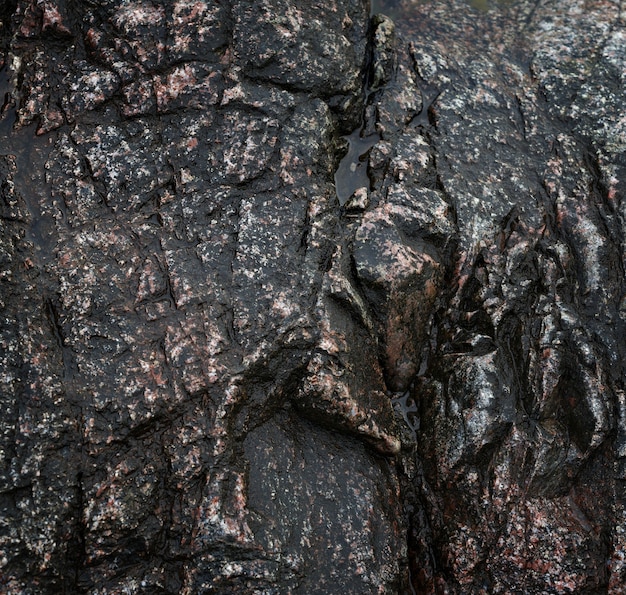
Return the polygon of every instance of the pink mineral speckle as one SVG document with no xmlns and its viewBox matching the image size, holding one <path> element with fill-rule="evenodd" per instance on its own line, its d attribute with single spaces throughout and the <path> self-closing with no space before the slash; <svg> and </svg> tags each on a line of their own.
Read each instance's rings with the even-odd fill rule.
<svg viewBox="0 0 626 595">
<path fill-rule="evenodd" d="M 157 100 L 157 104 L 160 110 L 165 110 L 171 101 L 197 83 L 197 80 L 192 69 L 189 65 L 182 65 L 174 68 L 164 79 L 160 77 L 155 78 L 154 87 Z"/>
<path fill-rule="evenodd" d="M 42 24 L 42 31 L 52 30 L 58 33 L 69 35 L 71 34 L 70 30 L 65 24 L 57 6 L 55 2 L 44 1 L 42 7 L 43 11 Z"/>
<path fill-rule="evenodd" d="M 128 31 L 141 26 L 153 26 L 161 22 L 165 17 L 165 10 L 160 7 L 155 7 L 154 4 L 147 2 L 129 2 L 121 7 L 116 13 L 112 19 L 115 25 Z"/>
</svg>

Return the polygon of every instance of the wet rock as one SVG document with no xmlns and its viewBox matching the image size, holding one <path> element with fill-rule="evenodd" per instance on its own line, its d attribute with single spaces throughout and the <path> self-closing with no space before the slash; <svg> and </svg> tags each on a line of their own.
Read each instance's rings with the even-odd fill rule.
<svg viewBox="0 0 626 595">
<path fill-rule="evenodd" d="M 374 29 L 372 55 L 372 70 L 370 88 L 376 90 L 390 81 L 394 75 L 395 59 L 394 36 L 395 38 L 395 26 L 392 19 L 382 14 L 378 14 L 372 17 L 372 26 Z"/>
<path fill-rule="evenodd" d="M 260 3 L 244 1 L 234 3 L 231 13 L 235 16 L 234 37 L 234 51 L 246 74 L 256 79 L 267 80 L 284 87 L 315 92 L 326 97 L 361 91 L 360 68 L 355 69 L 353 65 L 362 66 L 366 42 L 367 16 L 367 4 L 358 0 L 332 3 L 275 1 L 268 0 Z"/>
<path fill-rule="evenodd" d="M 0 398 L 5 414 L 0 425 L 0 591 L 10 593 L 395 593 L 620 592 L 625 579 L 626 400 L 624 396 L 624 247 L 623 20 L 616 2 L 374 2 L 375 18 L 361 0 L 319 3 L 296 0 L 43 2 L 16 0 L 0 8 L 0 304 Z"/>
<path fill-rule="evenodd" d="M 349 269 L 331 275 L 326 263 L 342 240 L 333 177 L 338 129 L 358 116 L 366 59 L 368 16 L 364 2 L 340 2 L 330 8 L 295 2 L 266 2 L 262 8 L 241 2 L 110 2 L 93 5 L 19 2 L 3 12 L 3 78 L 2 167 L 3 351 L 2 502 L 0 591 L 33 593 L 204 592 L 397 592 L 404 579 L 406 549 L 397 474 L 390 456 L 400 449 L 395 419 L 379 367 L 375 333 L 360 319 L 352 320 L 350 301 L 338 306 L 332 284 L 350 286 Z M 359 347 L 334 353 L 329 336 L 346 345 L 359 336 Z M 361 357 L 373 364 L 367 378 L 360 374 Z"/>
<path fill-rule="evenodd" d="M 285 580 L 269 582 L 268 587 L 278 587 L 280 591 L 304 592 L 294 579 L 299 574 L 311 578 L 311 592 L 327 593 L 339 587 L 349 592 L 401 592 L 401 585 L 397 580 L 405 546 L 394 527 L 396 517 L 399 485 L 387 468 L 388 461 L 374 456 L 362 444 L 354 443 L 285 415 L 272 421 L 279 427 L 260 427 L 249 444 L 244 445 L 250 459 L 251 487 L 249 505 L 256 519 L 251 522 L 263 540 L 268 540 L 274 550 L 279 542 L 286 570 Z M 340 479 L 343 458 L 352 460 L 353 470 L 350 478 Z M 371 470 L 382 467 L 387 483 L 372 481 Z M 322 557 L 314 560 L 302 553 L 316 548 Z M 273 460 L 271 471 L 266 468 L 266 460 Z M 288 526 L 281 521 L 286 517 L 291 518 Z M 329 489 L 338 496 L 328 498 Z M 300 436 L 291 433 L 295 428 L 300 430 Z M 327 496 L 310 499 L 316 494 Z M 304 510 L 306 516 L 295 516 Z M 354 500 L 352 493 L 360 496 Z"/>
<path fill-rule="evenodd" d="M 399 153 L 388 158 L 405 179 L 384 175 L 375 182 L 390 197 L 415 194 L 415 185 L 435 190 L 453 217 L 444 237 L 453 242 L 454 257 L 443 255 L 445 304 L 439 300 L 426 360 L 408 395 L 418 406 L 415 464 L 405 462 L 405 494 L 414 509 L 409 536 L 415 589 L 419 592 L 620 592 L 623 575 L 621 535 L 623 488 L 619 467 L 622 419 L 617 412 L 624 379 L 621 319 L 618 314 L 623 288 L 623 222 L 617 175 L 622 163 L 617 119 L 623 103 L 615 69 L 622 57 L 614 42 L 623 26 L 612 3 L 533 6 L 525 2 L 485 4 L 457 2 L 380 4 L 396 11 L 396 34 L 409 49 L 417 82 L 424 95 L 433 97 L 427 115 L 384 136 Z M 417 159 L 402 159 L 416 137 L 424 145 L 422 162 L 433 174 L 414 177 Z"/>
</svg>

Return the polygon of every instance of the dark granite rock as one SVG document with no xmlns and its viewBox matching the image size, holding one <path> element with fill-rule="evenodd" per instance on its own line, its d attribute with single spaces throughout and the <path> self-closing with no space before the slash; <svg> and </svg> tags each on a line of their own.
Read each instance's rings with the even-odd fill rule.
<svg viewBox="0 0 626 595">
<path fill-rule="evenodd" d="M 0 592 L 13 594 L 220 593 L 621 593 L 626 579 L 626 447 L 624 254 L 624 87 L 626 26 L 618 2 L 484 2 L 403 0 L 375 2 L 373 19 L 366 1 L 306 2 L 302 0 L 184 0 L 83 2 L 19 0 L 0 7 L 0 387 Z"/>
<path fill-rule="evenodd" d="M 377 338 L 365 321 L 351 316 L 352 297 L 358 294 L 343 241 L 333 181 L 338 137 L 360 118 L 367 54 L 368 6 L 360 1 L 318 5 L 307 2 L 180 2 L 18 2 L 2 11 L 3 62 L 2 181 L 2 404 L 2 511 L 0 523 L 0 591 L 10 593 L 230 593 L 399 592 L 405 579 L 406 543 L 398 478 L 391 455 L 399 450 L 398 430 L 378 362 Z"/>
<path fill-rule="evenodd" d="M 381 200 L 389 201 L 398 187 L 390 164 L 402 158 L 407 136 L 424 144 L 423 155 L 433 155 L 431 179 L 399 181 L 402 192 L 415 193 L 415 185 L 439 192 L 454 217 L 455 231 L 446 235 L 456 248 L 438 261 L 445 269 L 442 299 L 434 316 L 426 362 L 400 408 L 413 404 L 412 422 L 416 429 L 415 463 L 405 463 L 404 491 L 411 506 L 409 545 L 415 592 L 486 593 L 620 593 L 623 588 L 623 452 L 624 322 L 621 303 L 624 289 L 621 114 L 625 101 L 621 75 L 626 54 L 617 40 L 623 38 L 624 26 L 616 3 L 517 3 L 414 2 L 380 3 L 378 9 L 396 14 L 399 58 L 415 71 L 428 117 L 391 130 L 385 118 L 378 126 L 391 146 L 386 174 L 379 183 Z M 384 92 L 377 98 L 386 114 L 395 101 Z M 371 167 L 385 171 L 377 156 Z M 408 46 L 412 62 L 404 57 Z"/>
</svg>

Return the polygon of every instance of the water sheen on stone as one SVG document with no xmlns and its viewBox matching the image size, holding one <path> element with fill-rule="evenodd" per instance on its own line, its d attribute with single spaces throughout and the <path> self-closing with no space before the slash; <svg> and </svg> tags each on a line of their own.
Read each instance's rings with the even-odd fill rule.
<svg viewBox="0 0 626 595">
<path fill-rule="evenodd" d="M 0 7 L 0 404 L 0 593 L 175 594 L 621 593 L 626 582 L 626 457 L 624 220 L 626 24 L 618 1 L 564 2 L 378 1 L 348 0 L 184 0 L 84 2 L 15 0 Z"/>
</svg>

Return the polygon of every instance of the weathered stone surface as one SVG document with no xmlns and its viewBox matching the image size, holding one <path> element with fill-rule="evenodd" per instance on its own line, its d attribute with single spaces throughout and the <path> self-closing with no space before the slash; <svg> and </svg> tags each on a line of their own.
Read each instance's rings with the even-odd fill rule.
<svg viewBox="0 0 626 595">
<path fill-rule="evenodd" d="M 371 20 L 367 1 L 241 0 L 184 0 L 84 2 L 17 0 L 0 7 L 0 403 L 0 591 L 13 594 L 220 593 L 621 593 L 626 579 L 626 425 L 624 321 L 624 119 L 625 25 L 619 2 L 500 2 L 411 0 L 375 2 Z"/>
<path fill-rule="evenodd" d="M 161 593 L 397 592 L 404 579 L 406 547 L 397 472 L 384 454 L 399 450 L 396 423 L 378 364 L 377 339 L 336 300 L 332 283 L 351 288 L 350 272 L 339 266 L 331 276 L 326 264 L 337 249 L 339 216 L 332 181 L 339 130 L 350 129 L 359 113 L 366 56 L 368 8 L 361 0 L 322 7 L 306 2 L 107 2 L 103 3 L 19 2 L 2 12 L 4 118 L 2 123 L 3 401 L 0 590 L 13 593 Z M 360 364 L 371 362 L 369 375 L 361 379 Z M 359 336 L 363 343 L 350 349 L 350 339 Z"/>
<path fill-rule="evenodd" d="M 372 168 L 384 172 L 378 184 L 382 201 L 422 186 L 439 193 L 452 214 L 455 231 L 445 234 L 455 249 L 437 261 L 446 270 L 428 347 L 427 360 L 411 389 L 398 404 L 415 428 L 417 465 L 406 462 L 405 494 L 413 508 L 409 541 L 416 592 L 620 593 L 623 588 L 623 418 L 620 407 L 624 387 L 623 238 L 621 113 L 624 103 L 621 73 L 625 52 L 617 42 L 624 30 L 617 3 L 544 3 L 380 2 L 378 10 L 395 12 L 400 61 L 414 70 L 429 116 L 390 130 L 386 119 L 378 128 L 391 147 L 386 166 L 372 153 Z M 418 139 L 431 176 L 395 181 L 392 168 L 411 146 L 406 139 Z M 387 113 L 398 103 L 384 91 L 376 99 Z M 419 160 L 413 157 L 403 169 L 410 172 Z"/>
</svg>

